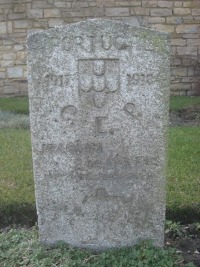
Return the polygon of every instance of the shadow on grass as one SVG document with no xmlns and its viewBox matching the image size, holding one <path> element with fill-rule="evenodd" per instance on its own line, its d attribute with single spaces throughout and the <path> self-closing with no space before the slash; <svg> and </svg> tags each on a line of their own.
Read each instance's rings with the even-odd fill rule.
<svg viewBox="0 0 200 267">
<path fill-rule="evenodd" d="M 182 224 L 189 224 L 197 222 L 200 222 L 200 204 L 197 205 L 184 207 L 179 207 L 168 209 L 167 208 L 166 215 L 166 219 L 169 220 L 177 222 L 179 222 Z"/>
<path fill-rule="evenodd" d="M 35 225 L 37 221 L 36 205 L 28 203 L 18 204 L 13 203 L 8 205 L 0 206 L 0 227 L 5 227 L 16 224 L 14 225 L 30 226 L 30 227 Z"/>
<path fill-rule="evenodd" d="M 35 225 L 37 223 L 37 219 L 36 206 L 33 204 L 27 203 L 25 203 L 20 205 L 18 204 L 7 205 L 0 207 L 0 228 L 5 227 L 13 225 L 17 225 L 26 226 L 30 227 Z M 198 222 L 200 222 L 200 203 L 199 205 L 192 207 L 186 207 L 170 209 L 167 209 L 166 214 L 166 219 L 181 223 L 182 224 L 188 224 Z"/>
</svg>

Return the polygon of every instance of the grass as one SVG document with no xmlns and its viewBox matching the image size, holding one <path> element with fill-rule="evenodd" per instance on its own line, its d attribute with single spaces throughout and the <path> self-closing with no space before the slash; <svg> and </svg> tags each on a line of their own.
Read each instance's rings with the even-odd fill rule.
<svg viewBox="0 0 200 267">
<path fill-rule="evenodd" d="M 29 116 L 24 114 L 18 114 L 8 111 L 1 111 L 0 109 L 0 129 L 3 128 L 14 128 L 25 129 L 29 129 L 30 126 L 29 121 Z"/>
<path fill-rule="evenodd" d="M 32 162 L 30 135 L 30 133 L 28 130 L 18 129 L 0 129 L 0 167 L 1 165 L 0 172 L 0 224 L 7 224 L 11 222 L 15 222 L 16 224 L 20 220 L 24 221 L 29 220 L 36 220 L 35 209 L 34 187 L 33 183 Z M 30 208 L 30 210 L 27 214 L 28 208 Z"/>
<path fill-rule="evenodd" d="M 0 98 L 0 110 L 3 111 L 9 111 L 15 113 L 23 114 L 27 114 L 29 113 L 28 98 L 29 97 L 14 97 L 12 98 Z"/>
<path fill-rule="evenodd" d="M 200 96 L 191 97 L 185 96 L 171 96 L 170 99 L 170 110 L 174 110 L 177 111 L 182 109 L 188 107 L 196 105 L 200 105 Z"/>
<path fill-rule="evenodd" d="M 200 221 L 200 154 L 200 144 L 199 140 L 200 134 L 200 127 L 176 127 L 174 128 L 170 128 L 169 142 L 168 161 L 168 172 L 167 205 L 167 209 L 173 213 L 173 219 L 177 216 L 182 220 L 195 220 L 195 218 Z"/>
<path fill-rule="evenodd" d="M 180 264 L 183 262 L 173 249 L 168 249 L 154 248 L 149 242 L 144 241 L 134 247 L 117 249 L 110 249 L 104 252 L 99 253 L 89 250 L 71 248 L 62 242 L 58 242 L 55 246 L 45 246 L 39 243 L 38 238 L 38 231 L 33 227 L 32 230 L 27 230 L 23 229 L 19 230 L 13 229 L 6 233 L 6 232 L 0 234 L 0 259 L 1 267 L 16 266 L 24 266 L 45 267 L 49 266 L 70 267 L 115 267 L 176 267 L 180 266 L 191 267 L 195 265 L 189 264 Z"/>
</svg>

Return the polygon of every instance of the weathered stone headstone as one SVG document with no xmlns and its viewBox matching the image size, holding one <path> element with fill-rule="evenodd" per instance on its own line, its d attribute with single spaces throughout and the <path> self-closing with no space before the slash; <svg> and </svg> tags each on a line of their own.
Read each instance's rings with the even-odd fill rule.
<svg viewBox="0 0 200 267">
<path fill-rule="evenodd" d="M 100 249 L 123 246 L 132 245 L 143 239 L 152 239 L 156 245 L 162 245 L 165 213 L 165 177 L 166 131 L 168 123 L 169 65 L 169 40 L 166 34 L 143 28 L 138 28 L 119 22 L 99 19 L 95 19 L 28 35 L 28 69 L 31 127 L 32 139 L 34 173 L 39 227 L 41 241 L 51 243 L 62 240 L 74 246 Z"/>
</svg>

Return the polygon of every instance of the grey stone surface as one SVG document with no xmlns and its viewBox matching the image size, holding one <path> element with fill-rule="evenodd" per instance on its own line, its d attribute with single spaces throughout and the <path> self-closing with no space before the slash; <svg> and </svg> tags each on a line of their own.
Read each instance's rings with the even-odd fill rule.
<svg viewBox="0 0 200 267">
<path fill-rule="evenodd" d="M 28 38 L 28 72 L 33 160 L 39 228 L 41 241 L 51 243 L 62 240 L 74 246 L 99 249 L 132 245 L 143 239 L 152 239 L 156 245 L 163 246 L 165 209 L 165 181 L 166 137 L 168 122 L 169 70 L 169 40 L 168 35 L 148 29 L 134 27 L 128 24 L 108 20 L 94 19 L 65 26 L 61 26 L 45 31 L 31 34 Z"/>
</svg>

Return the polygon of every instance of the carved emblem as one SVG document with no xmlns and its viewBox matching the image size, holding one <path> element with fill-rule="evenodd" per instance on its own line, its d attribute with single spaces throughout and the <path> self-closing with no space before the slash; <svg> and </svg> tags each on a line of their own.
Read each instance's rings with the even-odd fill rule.
<svg viewBox="0 0 200 267">
<path fill-rule="evenodd" d="M 87 59 L 83 60 L 79 60 L 79 89 L 81 93 L 87 93 L 92 95 L 93 101 L 93 105 L 98 108 L 102 108 L 106 103 L 109 94 L 114 92 L 119 89 L 119 61 L 116 59 Z"/>
</svg>

